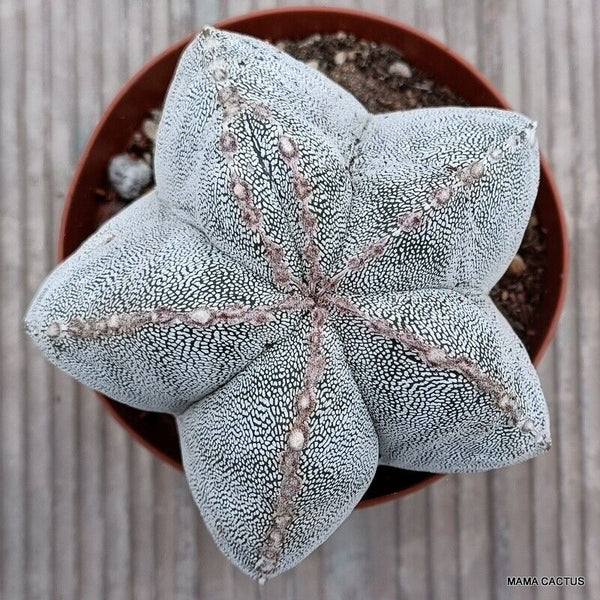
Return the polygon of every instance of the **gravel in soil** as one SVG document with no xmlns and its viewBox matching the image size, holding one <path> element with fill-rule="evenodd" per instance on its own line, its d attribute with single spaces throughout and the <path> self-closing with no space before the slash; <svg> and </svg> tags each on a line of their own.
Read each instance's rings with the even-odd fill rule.
<svg viewBox="0 0 600 600">
<path fill-rule="evenodd" d="M 466 101 L 406 61 L 397 50 L 388 46 L 359 39 L 342 31 L 335 34 L 322 35 L 316 34 L 300 41 L 285 40 L 275 43 L 279 48 L 323 73 L 350 92 L 372 113 L 379 113 L 425 107 L 456 105 L 467 106 Z M 492 290 L 491 297 L 509 322 L 528 350 L 536 336 L 535 317 L 542 298 L 545 269 L 545 233 L 540 226 L 534 210 L 520 248 L 507 271 Z M 153 166 L 154 138 L 161 111 L 156 108 L 144 119 L 124 150 L 124 154 Z M 128 204 L 110 184 L 107 177 L 107 186 L 96 190 L 96 198 L 99 204 L 98 217 L 99 224 L 107 220 Z"/>
</svg>

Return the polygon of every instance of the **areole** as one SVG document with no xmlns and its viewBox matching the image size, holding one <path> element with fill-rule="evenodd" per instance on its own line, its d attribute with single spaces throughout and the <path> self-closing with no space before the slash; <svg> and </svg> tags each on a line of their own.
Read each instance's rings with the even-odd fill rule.
<svg viewBox="0 0 600 600">
<path fill-rule="evenodd" d="M 389 19 L 353 10 L 308 7 L 304 8 L 282 8 L 252 13 L 218 22 L 215 26 L 265 39 L 300 38 L 316 33 L 327 33 L 342 30 L 376 42 L 389 44 L 399 49 L 408 61 L 451 88 L 473 105 L 508 108 L 508 104 L 479 72 L 450 50 L 426 35 L 410 27 Z M 58 257 L 60 261 L 76 249 L 96 228 L 98 206 L 94 198 L 94 190 L 102 185 L 110 157 L 122 151 L 131 135 L 148 112 L 162 103 L 180 55 L 193 36 L 189 36 L 173 45 L 143 67 L 122 89 L 101 117 L 79 161 L 65 202 L 59 238 Z M 532 361 L 538 364 L 552 337 L 564 301 L 568 260 L 566 226 L 557 192 L 547 165 L 543 160 L 535 211 L 547 236 L 545 289 L 537 323 L 538 335 L 533 344 Z M 129 433 L 165 461 L 181 470 L 177 433 L 155 426 L 139 417 L 139 412 L 100 395 L 105 406 Z M 359 506 L 365 506 L 413 492 L 439 479 L 441 475 L 404 471 L 387 467 L 379 467 L 375 480 Z M 280 150 L 292 162 L 296 151 L 293 140 L 281 139 Z M 483 165 L 473 165 L 460 181 L 466 185 L 470 177 L 476 178 Z M 436 198 L 440 205 L 448 201 L 452 190 L 440 190 Z M 235 141 L 224 137 L 221 142 L 223 152 L 232 151 Z M 298 434 L 290 440 L 290 444 L 300 445 L 303 441 Z M 218 80 L 221 74 L 217 68 L 213 76 Z M 302 180 L 296 193 L 302 196 Z M 497 159 L 491 150 L 489 160 Z M 57 336 L 62 331 L 57 324 Z"/>
</svg>

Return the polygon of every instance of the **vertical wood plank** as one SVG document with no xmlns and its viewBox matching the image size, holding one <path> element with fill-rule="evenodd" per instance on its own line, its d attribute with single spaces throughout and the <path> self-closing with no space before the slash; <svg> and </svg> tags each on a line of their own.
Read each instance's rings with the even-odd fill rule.
<svg viewBox="0 0 600 600">
<path fill-rule="evenodd" d="M 445 44 L 445 33 L 443 3 L 439 0 L 423 0 L 416 5 L 417 15 L 416 23 L 417 27 L 426 32 Z"/>
<path fill-rule="evenodd" d="M 452 0 L 444 0 L 442 6 L 446 43 L 474 65 L 477 61 L 477 52 L 478 48 L 477 31 L 477 0 L 461 0 L 459 3 Z"/>
<path fill-rule="evenodd" d="M 575 334 L 578 351 L 579 395 L 578 413 L 581 435 L 579 443 L 581 447 L 581 496 L 580 506 L 582 555 L 578 573 L 586 577 L 585 597 L 592 598 L 600 594 L 600 574 L 598 570 L 598 560 L 600 548 L 600 444 L 597 436 L 600 412 L 594 391 L 600 389 L 600 376 L 598 371 L 600 344 L 600 246 L 598 239 L 600 220 L 597 198 L 600 190 L 598 169 L 599 159 L 600 128 L 597 121 L 600 104 L 598 93 L 598 54 L 594 54 L 594 49 L 598 50 L 598 8 L 596 2 L 585 0 L 570 0 L 569 15 L 570 98 L 573 111 L 572 170 L 571 175 L 577 204 L 574 219 L 578 252 L 575 256 L 574 278 L 577 289 L 577 318 Z"/>
<path fill-rule="evenodd" d="M 166 1 L 159 1 L 151 0 L 151 4 L 149 8 L 150 16 L 151 34 L 150 43 L 152 55 L 155 55 L 166 48 L 171 41 L 169 32 L 170 24 L 169 3 Z"/>
<path fill-rule="evenodd" d="M 170 0 L 170 21 L 171 25 L 170 30 L 170 36 L 172 41 L 175 41 L 191 32 L 193 25 L 193 16 L 191 3 L 187 0 Z"/>
<path fill-rule="evenodd" d="M 396 502 L 390 502 L 380 506 L 365 509 L 366 517 L 366 561 L 367 587 L 365 596 L 373 600 L 386 600 L 398 597 L 399 593 L 397 572 L 398 560 L 398 518 Z"/>
<path fill-rule="evenodd" d="M 360 600 L 366 588 L 370 574 L 366 572 L 367 550 L 365 543 L 366 529 L 366 511 L 355 511 L 348 518 L 334 533 L 322 547 L 323 551 L 322 559 L 323 571 L 323 600 Z"/>
<path fill-rule="evenodd" d="M 177 474 L 172 467 L 160 462 L 155 462 L 154 471 L 155 490 L 154 494 L 155 516 L 156 520 L 155 527 L 155 543 L 156 569 L 154 582 L 157 598 L 176 598 L 175 576 L 176 568 L 175 559 L 176 537 L 176 514 L 175 489 Z"/>
<path fill-rule="evenodd" d="M 158 598 L 154 584 L 154 575 L 156 568 L 154 549 L 155 529 L 154 482 L 154 474 L 153 463 L 156 459 L 144 448 L 137 444 L 132 448 L 131 465 L 131 506 L 128 517 L 131 521 L 132 535 L 132 598 L 142 600 L 150 600 Z"/>
<path fill-rule="evenodd" d="M 458 534 L 456 516 L 457 510 L 458 482 L 456 477 L 450 476 L 437 483 L 427 490 L 430 531 L 428 547 L 430 555 L 430 582 L 431 598 L 444 600 L 458 597 L 458 574 L 459 570 L 458 553 Z"/>
<path fill-rule="evenodd" d="M 185 478 L 178 473 L 175 482 L 175 487 L 171 492 L 175 494 L 176 514 L 176 551 L 175 555 L 176 567 L 175 573 L 176 595 L 177 600 L 193 600 L 198 597 L 199 582 L 197 575 L 199 571 L 195 522 L 198 517 L 198 512 L 191 497 Z"/>
<path fill-rule="evenodd" d="M 598 297 L 600 297 L 600 283 L 598 279 L 600 256 L 597 239 L 600 228 L 597 203 L 592 200 L 600 196 L 600 122 L 598 118 L 600 102 L 600 8 L 596 1 L 587 4 L 587 13 L 592 33 L 591 56 L 584 43 L 580 47 L 580 52 L 589 58 L 585 64 L 593 75 L 593 111 L 590 122 L 589 104 L 580 119 L 581 130 L 588 128 L 591 121 L 595 123 L 594 131 L 595 139 L 593 144 L 595 163 L 591 165 L 591 173 L 596 175 L 592 185 L 586 193 L 582 221 L 593 225 L 585 228 L 585 236 L 582 242 L 583 254 L 583 273 L 580 278 L 584 282 L 581 295 L 580 333 L 581 332 L 583 421 L 584 458 L 583 469 L 586 508 L 585 571 L 587 579 L 587 594 L 590 599 L 600 595 L 600 572 L 597 567 L 600 557 L 600 458 L 600 445 L 597 433 L 600 422 L 600 405 L 595 400 L 600 389 L 600 381 L 597 365 L 597 358 L 600 353 L 598 345 L 600 338 L 600 321 Z M 589 76 L 590 72 L 584 66 L 579 73 L 582 78 Z M 586 175 L 589 182 L 590 172 L 586 170 Z"/>
<path fill-rule="evenodd" d="M 488 492 L 485 475 L 476 474 L 457 475 L 458 497 L 457 519 L 459 554 L 459 597 L 468 600 L 474 597 L 491 598 L 491 553 L 488 526 L 489 521 Z"/>
<path fill-rule="evenodd" d="M 392 12 L 393 17 L 407 24 L 415 26 L 417 17 L 417 0 L 394 0 L 393 4 L 389 7 Z"/>
<path fill-rule="evenodd" d="M 24 278 L 25 298 L 29 299 L 38 287 L 50 263 L 46 224 L 50 213 L 44 194 L 48 187 L 47 157 L 42 140 L 46 140 L 49 132 L 48 95 L 49 41 L 44 23 L 47 15 L 41 2 L 33 0 L 25 4 L 25 59 L 21 76 L 25 78 L 24 95 L 24 139 L 21 148 L 22 166 L 25 176 L 24 213 L 24 236 L 22 240 L 24 255 Z M 50 434 L 52 401 L 48 366 L 34 346 L 26 343 L 24 401 L 26 409 L 26 487 L 24 501 L 26 509 L 26 597 L 37 599 L 48 598 L 52 591 L 51 547 L 47 542 L 52 536 L 52 471 L 53 457 Z"/>
<path fill-rule="evenodd" d="M 194 2 L 192 6 L 192 20 L 193 30 L 197 31 L 207 24 L 211 24 L 224 17 L 230 14 L 228 8 L 229 4 L 223 1 L 213 0 L 205 2 Z M 243 14 L 252 10 L 252 0 L 237 0 L 233 8 L 233 14 Z"/>
<path fill-rule="evenodd" d="M 106 542 L 104 527 L 104 502 L 102 498 L 103 482 L 103 458 L 102 454 L 104 425 L 104 416 L 97 400 L 92 393 L 82 392 L 78 388 L 75 399 L 80 404 L 79 413 L 79 453 L 78 478 L 80 482 L 80 501 L 78 519 L 78 543 L 80 578 L 78 584 L 77 597 L 95 599 L 103 598 L 105 582 L 103 572 L 103 553 Z"/>
<path fill-rule="evenodd" d="M 198 559 L 199 581 L 199 588 L 198 599 L 213 599 L 218 600 L 235 599 L 230 564 L 216 546 L 210 534 L 200 518 L 195 523 L 195 534 L 198 540 L 199 555 Z"/>
<path fill-rule="evenodd" d="M 576 336 L 577 325 L 576 302 L 578 291 L 578 278 L 576 269 L 570 276 L 567 300 L 561 321 L 561 326 L 556 335 L 555 369 L 557 374 L 557 421 L 554 430 L 554 447 L 559 461 L 558 488 L 560 517 L 558 525 L 560 557 L 559 568 L 561 573 L 579 573 L 583 558 L 582 548 L 581 473 L 581 432 L 579 414 L 579 377 L 577 361 L 578 352 Z M 572 83 L 569 56 L 568 5 L 552 0 L 546 3 L 546 18 L 545 22 L 548 58 L 548 108 L 553 127 L 550 132 L 549 151 L 552 166 L 563 200 L 571 244 L 572 264 L 576 264 L 580 258 L 577 242 L 576 218 L 578 201 L 572 180 L 573 152 L 573 108 L 569 90 Z M 584 594 L 584 589 L 574 588 L 569 590 L 570 598 L 581 598 Z"/>
<path fill-rule="evenodd" d="M 150 0 L 138 0 L 135 2 L 131 2 L 126 6 L 127 10 L 127 22 L 129 25 L 127 29 L 127 69 L 128 73 L 132 74 L 142 67 L 145 62 L 151 58 L 150 48 L 151 42 L 151 4 Z"/>
<path fill-rule="evenodd" d="M 536 0 L 518 4 L 517 26 L 519 35 L 519 56 L 521 76 L 521 109 L 539 122 L 538 133 L 542 153 L 546 154 L 548 133 L 552 126 L 547 109 L 547 78 L 548 74 L 544 28 L 539 25 L 544 22 L 544 0 Z M 541 576 L 559 572 L 559 539 L 556 524 L 559 518 L 557 495 L 554 491 L 557 487 L 557 452 L 553 448 L 549 453 L 528 464 L 532 484 L 530 503 L 530 513 L 532 538 L 531 555 L 532 573 Z M 554 345 L 553 343 L 538 370 L 548 405 L 553 433 L 556 425 L 556 409 L 558 400 L 556 392 L 555 377 L 552 366 L 554 361 Z M 542 597 L 551 600 L 561 597 L 561 588 L 546 588 L 542 591 L 534 590 L 534 597 Z"/>
<path fill-rule="evenodd" d="M 99 599 L 105 596 L 105 579 L 103 569 L 103 559 L 105 544 L 103 486 L 104 476 L 103 439 L 105 419 L 103 411 L 92 393 L 78 386 L 75 399 L 78 405 L 78 459 L 78 473 L 80 484 L 80 501 L 78 518 L 80 578 L 77 593 L 82 598 Z M 102 108 L 102 63 L 103 35 L 102 6 L 100 16 L 93 2 L 78 2 L 73 5 L 76 23 L 76 36 L 75 40 L 77 110 L 75 114 L 75 154 L 79 155 Z"/>
<path fill-rule="evenodd" d="M 0 11 L 0 70 L 2 81 L 0 88 L 0 105 L 1 109 L 0 134 L 4 151 L 0 153 L 0 229 L 2 248 L 0 259 L 2 278 L 2 302 L 0 306 L 0 350 L 2 359 L 1 384 L 2 418 L 2 510 L 2 596 L 9 598 L 24 598 L 27 557 L 25 545 L 27 527 L 25 507 L 26 450 L 25 441 L 27 412 L 25 402 L 25 350 L 21 327 L 22 316 L 25 309 L 23 238 L 25 190 L 26 182 L 20 156 L 25 144 L 25 126 L 22 100 L 25 94 L 23 73 L 25 54 L 25 16 L 22 4 L 16 1 L 4 3 Z"/>
<path fill-rule="evenodd" d="M 264 588 L 259 587 L 258 583 L 248 577 L 232 564 L 228 563 L 230 573 L 229 576 L 231 579 L 233 590 L 233 598 L 236 600 L 254 599 L 259 600 L 261 593 L 264 593 Z M 265 584 L 265 587 L 270 584 Z"/>
<path fill-rule="evenodd" d="M 293 573 L 286 572 L 262 585 L 258 585 L 256 589 L 253 591 L 260 600 L 285 600 L 295 598 L 295 581 Z M 254 595 L 249 596 L 253 597 Z"/>
<path fill-rule="evenodd" d="M 224 18 L 238 15 L 242 15 L 253 10 L 264 9 L 273 7 L 279 3 L 273 0 L 220 0 L 222 1 L 212 3 L 213 7 L 211 10 L 203 9 L 201 17 L 205 19 L 204 25 L 211 20 Z"/>
<path fill-rule="evenodd" d="M 365 0 L 354 0 L 353 7 L 358 9 L 380 15 L 386 15 L 387 10 L 389 4 L 388 0 L 373 0 L 369 1 Z"/>
<path fill-rule="evenodd" d="M 78 459 L 79 451 L 76 425 L 77 421 L 76 384 L 71 378 L 53 368 L 52 373 L 53 438 L 54 474 L 52 482 L 53 496 L 53 539 L 48 541 L 52 553 L 54 591 L 52 598 L 75 599 L 80 579 L 78 543 Z M 76 111 L 75 34 L 74 8 L 70 0 L 63 0 L 52 3 L 47 24 L 50 34 L 49 72 L 50 76 L 50 135 L 47 145 L 50 168 L 50 185 L 45 197 L 51 208 L 48 225 L 51 231 L 48 258 L 54 262 L 59 218 L 72 167 L 76 159 L 75 150 L 75 130 L 73 119 Z"/>
<path fill-rule="evenodd" d="M 399 545 L 398 552 L 398 585 L 400 596 L 407 598 L 421 597 L 426 598 L 430 597 L 428 570 L 429 562 L 427 537 L 428 507 L 427 494 L 423 490 L 403 498 L 398 503 L 398 541 Z"/>
<path fill-rule="evenodd" d="M 324 550 L 320 547 L 297 566 L 293 569 L 292 573 L 294 580 L 294 600 L 322 600 L 323 596 L 322 588 L 323 570 L 322 566 Z"/>
</svg>

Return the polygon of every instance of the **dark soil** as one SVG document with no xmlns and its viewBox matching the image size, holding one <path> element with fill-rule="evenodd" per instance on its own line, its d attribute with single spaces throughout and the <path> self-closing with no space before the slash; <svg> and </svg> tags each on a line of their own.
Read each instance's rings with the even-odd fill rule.
<svg viewBox="0 0 600 600">
<path fill-rule="evenodd" d="M 276 45 L 298 59 L 318 69 L 349 91 L 373 114 L 406 109 L 452 105 L 468 105 L 465 101 L 445 86 L 439 84 L 425 73 L 406 62 L 401 54 L 393 48 L 358 39 L 351 35 L 341 33 L 326 35 L 315 35 L 300 41 L 281 41 Z M 542 300 L 544 272 L 545 234 L 538 222 L 534 210 L 519 251 L 508 270 L 491 292 L 491 296 L 529 351 L 536 334 L 535 317 Z M 148 115 L 123 151 L 152 163 L 153 140 L 146 135 L 148 121 L 157 120 L 159 112 L 154 110 L 152 115 Z M 96 191 L 97 200 L 100 204 L 99 223 L 104 222 L 127 204 L 111 186 Z"/>
<path fill-rule="evenodd" d="M 546 264 L 545 259 L 545 233 L 539 223 L 534 210 L 529 222 L 520 247 L 518 253 L 503 276 L 490 293 L 491 298 L 509 322 L 526 347 L 530 352 L 532 342 L 537 333 L 536 326 L 536 316 L 542 300 Z"/>
<path fill-rule="evenodd" d="M 300 41 L 278 41 L 277 46 L 296 58 L 313 66 L 350 92 L 372 113 L 381 113 L 423 107 L 435 107 L 451 105 L 468 105 L 465 101 L 443 85 L 439 84 L 425 73 L 406 62 L 398 51 L 388 46 L 358 39 L 354 36 L 341 32 L 322 36 L 317 34 Z"/>
</svg>

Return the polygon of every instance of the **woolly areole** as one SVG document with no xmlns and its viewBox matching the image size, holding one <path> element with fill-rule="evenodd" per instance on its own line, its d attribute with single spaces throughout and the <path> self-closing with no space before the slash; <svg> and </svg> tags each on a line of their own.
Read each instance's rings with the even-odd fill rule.
<svg viewBox="0 0 600 600">
<path fill-rule="evenodd" d="M 520 341 L 487 295 L 518 249 L 537 192 L 539 162 L 534 123 L 517 113 L 489 108 L 440 108 L 371 115 L 350 95 L 321 74 L 267 44 L 248 37 L 207 28 L 186 49 L 170 87 L 156 139 L 156 188 L 109 221 L 46 279 L 26 316 L 26 327 L 50 361 L 85 384 L 135 408 L 173 413 L 177 418 L 185 470 L 193 496 L 218 546 L 244 571 L 262 582 L 295 565 L 326 539 L 349 514 L 368 487 L 378 464 L 436 472 L 480 471 L 520 462 L 547 450 L 550 443 L 547 409 L 536 373 Z"/>
</svg>

